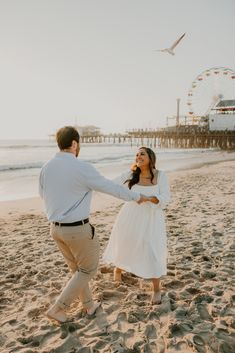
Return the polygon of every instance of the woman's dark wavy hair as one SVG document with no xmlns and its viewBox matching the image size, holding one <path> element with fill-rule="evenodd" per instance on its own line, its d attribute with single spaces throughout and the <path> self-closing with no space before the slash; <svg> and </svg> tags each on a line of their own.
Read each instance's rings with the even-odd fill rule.
<svg viewBox="0 0 235 353">
<path fill-rule="evenodd" d="M 129 180 L 128 178 L 123 184 L 128 183 L 128 188 L 131 189 L 133 185 L 138 184 L 141 171 L 141 169 L 135 164 L 134 164 L 131 169 L 132 170 L 132 174 Z M 155 167 L 156 161 L 156 156 L 154 152 L 154 151 L 147 147 L 140 147 L 139 150 L 142 149 L 143 149 L 147 152 L 149 159 L 149 168 L 151 176 L 151 184 L 155 176 L 154 175 L 153 170 L 157 168 Z"/>
</svg>

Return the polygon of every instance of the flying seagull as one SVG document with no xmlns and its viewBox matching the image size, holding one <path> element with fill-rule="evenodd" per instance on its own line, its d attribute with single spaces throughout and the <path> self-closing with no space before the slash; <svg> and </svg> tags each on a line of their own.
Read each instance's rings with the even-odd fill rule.
<svg viewBox="0 0 235 353">
<path fill-rule="evenodd" d="M 185 33 L 180 37 L 173 43 L 171 47 L 160 50 L 154 50 L 157 51 L 166 52 L 172 55 L 175 55 L 174 51 L 173 51 L 175 48 L 183 38 L 184 37 L 186 33 Z"/>
</svg>

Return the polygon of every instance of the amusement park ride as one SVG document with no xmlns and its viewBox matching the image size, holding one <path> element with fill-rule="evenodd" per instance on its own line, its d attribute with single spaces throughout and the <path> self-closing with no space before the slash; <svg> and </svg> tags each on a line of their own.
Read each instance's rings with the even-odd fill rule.
<svg viewBox="0 0 235 353">
<path fill-rule="evenodd" d="M 193 81 L 188 92 L 187 98 L 188 114 L 192 124 L 201 124 L 206 121 L 209 115 L 215 107 L 222 99 L 227 100 L 235 100 L 235 72 L 231 69 L 223 67 L 214 67 L 204 71 L 197 76 Z"/>
<path fill-rule="evenodd" d="M 194 79 L 190 86 L 187 96 L 187 115 L 179 115 L 179 111 L 180 99 L 177 99 L 177 114 L 173 117 L 167 117 L 167 127 L 173 123 L 169 124 L 169 120 L 173 119 L 175 127 L 191 126 L 197 128 L 203 128 L 208 127 L 209 115 L 213 113 L 218 112 L 216 108 L 223 100 L 235 101 L 235 71 L 229 68 L 221 67 L 213 67 L 202 72 Z"/>
</svg>

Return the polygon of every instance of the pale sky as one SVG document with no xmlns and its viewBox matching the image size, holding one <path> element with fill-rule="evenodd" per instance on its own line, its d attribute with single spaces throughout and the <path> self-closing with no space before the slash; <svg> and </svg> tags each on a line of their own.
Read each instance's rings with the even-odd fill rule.
<svg viewBox="0 0 235 353">
<path fill-rule="evenodd" d="M 45 138 L 63 125 L 72 125 L 76 122 L 81 125 L 91 124 L 100 127 L 103 132 L 123 132 L 127 129 L 136 128 L 154 128 L 165 125 L 166 117 L 176 114 L 176 99 L 181 98 L 181 114 L 187 113 L 186 103 L 188 91 L 193 80 L 201 72 L 211 67 L 222 66 L 235 70 L 235 20 L 235 0 L 0 0 L 0 123 L 0 139 L 37 138 Z M 153 51 L 170 46 L 185 31 L 186 36 L 176 49 L 176 56 Z"/>
</svg>

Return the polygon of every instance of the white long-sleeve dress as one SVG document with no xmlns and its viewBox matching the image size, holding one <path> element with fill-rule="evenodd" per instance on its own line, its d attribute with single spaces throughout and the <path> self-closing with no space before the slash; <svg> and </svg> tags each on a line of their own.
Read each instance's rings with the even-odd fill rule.
<svg viewBox="0 0 235 353">
<path fill-rule="evenodd" d="M 114 224 L 109 241 L 103 256 L 103 261 L 143 278 L 157 278 L 167 273 L 167 242 L 165 221 L 164 208 L 170 200 L 170 192 L 166 174 L 162 171 L 158 171 L 157 185 L 143 186 L 136 184 L 131 189 L 148 196 L 155 196 L 160 200 L 157 205 L 150 202 L 145 202 L 140 205 L 133 201 L 125 203 L 121 209 Z M 131 173 L 129 172 L 122 175 L 118 181 L 123 183 L 130 177 Z"/>
</svg>

